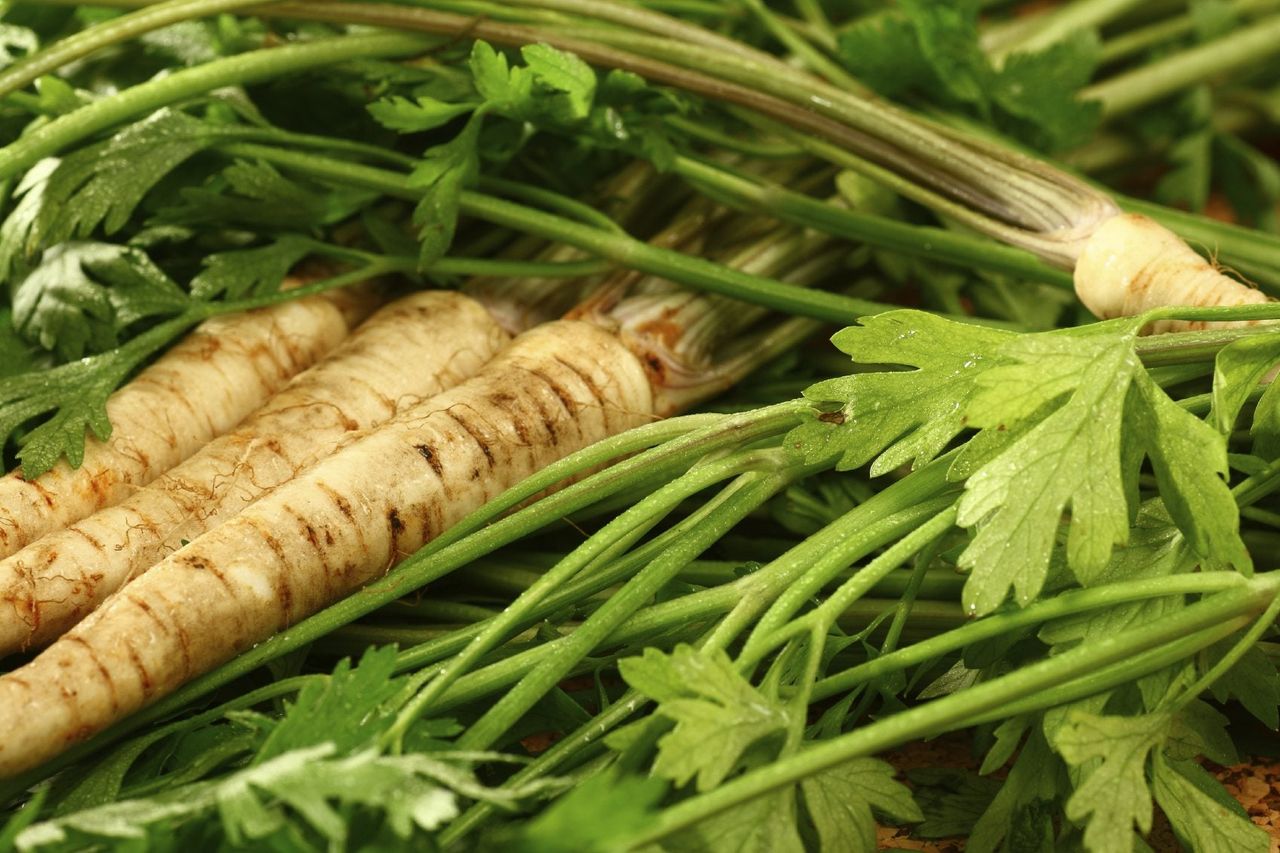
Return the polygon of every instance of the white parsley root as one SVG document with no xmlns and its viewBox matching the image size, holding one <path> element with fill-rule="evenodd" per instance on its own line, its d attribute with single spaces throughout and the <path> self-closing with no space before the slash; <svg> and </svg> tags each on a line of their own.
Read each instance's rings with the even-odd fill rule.
<svg viewBox="0 0 1280 853">
<path fill-rule="evenodd" d="M 0 479 L 0 557 L 7 557 L 41 537 L 119 501 L 232 428 L 296 375 L 334 348 L 373 307 L 373 296 L 360 291 L 307 298 L 244 314 L 210 319 L 109 398 L 106 410 L 114 431 L 108 441 L 87 440 L 83 463 L 74 469 L 65 461 L 29 482 L 17 470 Z"/>
<path fill-rule="evenodd" d="M 405 412 L 390 423 L 358 439 L 258 500 L 253 505 L 133 580 L 32 661 L 0 679 L 0 775 L 12 775 L 41 762 L 366 583 L 495 495 L 555 460 L 599 440 L 652 419 L 654 395 L 639 360 L 612 335 L 586 322 L 560 320 L 525 333 L 475 377 Z"/>
<path fill-rule="evenodd" d="M 381 309 L 326 358 L 298 376 L 235 430 L 227 433 L 122 502 L 42 538 L 0 563 L 0 654 L 50 642 L 97 607 L 106 596 L 168 554 L 239 513 L 257 499 L 330 452 L 345 438 L 384 423 L 400 411 L 463 381 L 478 372 L 509 339 L 484 308 L 470 298 L 454 292 L 432 291 L 413 294 Z"/>
<path fill-rule="evenodd" d="M 1211 307 L 1256 304 L 1269 301 L 1264 294 L 1223 274 L 1170 231 L 1149 218 L 1136 214 L 1119 214 L 1103 223 L 1086 243 L 1077 261 L 1074 275 L 1076 292 L 1083 304 L 1100 319 L 1135 316 L 1155 308 L 1171 306 Z M 1206 322 L 1160 321 L 1152 324 L 1148 331 L 1155 333 L 1205 328 Z M 1241 323 L 1219 323 L 1215 326 L 1246 325 Z"/>
</svg>

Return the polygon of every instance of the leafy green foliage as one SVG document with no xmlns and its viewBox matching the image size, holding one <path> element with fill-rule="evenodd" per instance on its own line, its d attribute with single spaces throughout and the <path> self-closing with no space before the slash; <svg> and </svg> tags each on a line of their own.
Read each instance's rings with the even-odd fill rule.
<svg viewBox="0 0 1280 853">
<path fill-rule="evenodd" d="M 606 853 L 623 849 L 627 839 L 648 826 L 666 789 L 661 780 L 627 776 L 619 778 L 611 774 L 600 774 L 573 788 L 517 831 L 498 834 L 492 846 L 515 853 Z"/>
<path fill-rule="evenodd" d="M 200 783 L 147 800 L 122 801 L 32 825 L 18 835 L 18 845 L 25 850 L 81 850 L 87 843 L 137 843 L 184 830 L 189 823 L 215 821 L 232 845 L 246 845 L 266 839 L 289 827 L 302 837 L 310 833 L 341 850 L 348 840 L 351 809 L 380 811 L 395 836 L 405 842 L 417 832 L 435 830 L 458 814 L 457 794 L 436 780 L 435 763 L 420 756 L 383 757 L 368 751 L 343 758 L 335 757 L 332 746 L 320 746 L 286 753 L 212 782 Z"/>
<path fill-rule="evenodd" d="M 267 733 L 253 761 L 259 764 L 289 752 L 329 743 L 337 756 L 347 755 L 370 744 L 395 718 L 391 701 L 401 690 L 402 680 L 394 678 L 397 651 L 391 646 L 369 648 L 354 669 L 349 659 L 341 660 L 326 680 L 309 682 L 286 708 L 279 722 L 258 716 L 259 728 Z"/>
<path fill-rule="evenodd" d="M 910 372 L 860 372 L 815 384 L 804 391 L 807 399 L 841 404 L 839 417 L 818 420 L 797 428 L 788 437 L 788 444 L 797 445 L 807 460 L 815 461 L 839 454 L 838 467 L 843 470 L 859 467 L 873 459 L 872 476 L 883 474 L 909 462 L 914 469 L 934 459 L 967 425 L 967 404 L 977 391 L 976 377 L 991 365 L 991 353 L 1013 336 L 1008 332 L 955 322 L 914 311 L 893 311 L 863 319 L 860 325 L 844 329 L 832 338 L 833 345 L 863 364 L 901 364 L 918 368 Z"/>
<path fill-rule="evenodd" d="M 1145 774 L 1150 753 L 1165 738 L 1170 718 L 1162 714 L 1131 717 L 1104 717 L 1077 712 L 1069 717 L 1069 722 L 1055 734 L 1054 746 L 1068 763 L 1081 769 L 1084 777 L 1067 803 L 1066 815 L 1073 820 L 1087 822 L 1084 838 L 1086 846 L 1095 853 L 1127 853 L 1132 847 L 1133 830 L 1149 831 L 1152 819 L 1152 801 Z"/>
<path fill-rule="evenodd" d="M 821 849 L 825 851 L 871 851 L 876 849 L 875 823 L 872 811 L 896 822 L 918 822 L 924 819 L 924 814 L 914 801 L 909 790 L 894 779 L 895 771 L 890 765 L 877 759 L 865 758 L 848 762 L 828 771 L 810 777 L 800 783 L 807 811 L 817 831 Z"/>
<path fill-rule="evenodd" d="M 25 424 L 44 415 L 44 420 L 23 435 L 17 456 L 27 477 L 36 477 L 49 470 L 64 456 L 73 468 L 83 461 L 86 430 L 102 441 L 109 437 L 111 429 L 106 410 L 107 398 L 138 364 L 192 323 L 160 330 L 166 334 L 160 338 L 153 333 L 135 338 L 126 345 L 53 368 L 20 374 L 0 380 L 0 435 L 6 440 Z"/>
<path fill-rule="evenodd" d="M 669 655 L 650 648 L 639 658 L 629 658 L 620 663 L 620 672 L 631 686 L 659 703 L 658 713 L 675 722 L 675 729 L 661 739 L 654 772 L 683 786 L 696 777 L 698 791 L 713 788 L 738 768 L 749 749 L 763 739 L 783 733 L 792 720 L 785 709 L 769 701 L 737 672 L 724 652 L 708 656 L 682 644 Z"/>
<path fill-rule="evenodd" d="M 23 336 L 56 353 L 61 360 L 75 360 L 87 353 L 103 352 L 117 345 L 121 333 L 140 320 L 180 313 L 189 305 L 189 297 L 142 252 L 129 247 L 103 243 L 71 242 L 57 245 L 46 252 L 41 263 L 16 285 L 13 298 L 14 324 Z"/>
<path fill-rule="evenodd" d="M 1237 803 L 1234 810 L 1205 791 L 1201 784 L 1197 784 L 1183 772 L 1170 762 L 1156 761 L 1154 769 L 1153 789 L 1156 799 L 1178 837 L 1188 848 L 1199 853 L 1262 853 L 1270 849 L 1270 840 L 1265 830 L 1252 824 L 1240 811 Z M 1208 775 L 1196 765 L 1190 765 L 1186 772 Z M 1218 788 L 1216 781 L 1209 777 L 1203 781 Z"/>
<path fill-rule="evenodd" d="M 981 615 L 997 608 L 1013 588 L 1024 605 L 1040 593 L 1059 542 L 1064 510 L 1070 512 L 1065 547 L 1067 564 L 1081 582 L 1090 583 L 1107 567 L 1114 547 L 1127 541 L 1135 505 L 1134 478 L 1144 456 L 1150 458 L 1166 508 L 1196 554 L 1248 572 L 1251 563 L 1239 536 L 1239 517 L 1225 479 L 1228 469 L 1225 441 L 1213 428 L 1174 403 L 1145 373 L 1136 355 L 1137 325 L 1131 319 L 1042 333 L 1012 335 L 946 321 L 922 312 L 894 311 L 838 334 L 835 343 L 868 366 L 910 365 L 911 372 L 874 370 L 820 383 L 805 391 L 810 399 L 841 404 L 841 410 L 792 431 L 787 442 L 809 461 L 837 456 L 839 467 L 854 467 L 876 458 L 871 473 L 881 474 L 910 461 L 916 466 L 934 458 L 967 428 L 979 429 L 952 466 L 951 477 L 967 482 L 957 521 L 977 533 L 959 558 L 959 566 L 972 571 L 962 599 L 967 611 Z"/>
<path fill-rule="evenodd" d="M 951 4 L 906 0 L 896 5 L 902 16 L 871 18 L 842 32 L 839 50 L 846 66 L 870 86 L 889 97 L 908 97 L 968 111 L 1027 142 L 1047 150 L 1058 150 L 1078 144 L 1090 136 L 1101 115 L 1096 103 L 1078 101 L 1076 94 L 1090 80 L 1101 56 L 1099 39 L 1086 30 L 1037 52 L 1015 52 L 997 69 L 979 45 L 977 18 L 979 4 L 969 1 Z"/>
<path fill-rule="evenodd" d="M 124 228 L 145 196 L 166 176 L 193 156 L 222 140 L 242 132 L 239 128 L 208 124 L 176 110 L 161 110 L 144 120 L 127 127 L 105 141 L 78 149 L 60 160 L 48 159 L 27 172 L 17 188 L 18 203 L 0 228 L 0 277 L 8 277 L 33 260 L 41 251 L 63 241 L 86 238 L 100 228 L 107 236 Z"/>
<path fill-rule="evenodd" d="M 1230 434 L 1251 393 L 1257 390 L 1264 379 L 1280 362 L 1280 335 L 1243 338 L 1228 345 L 1218 352 L 1214 362 L 1213 403 L 1210 420 L 1221 433 Z"/>
<path fill-rule="evenodd" d="M 316 242 L 294 235 L 284 235 L 268 245 L 213 254 L 203 259 L 204 268 L 191 280 L 191 294 L 193 298 L 206 301 L 221 299 L 233 301 L 276 292 L 295 265 L 314 250 Z"/>
</svg>

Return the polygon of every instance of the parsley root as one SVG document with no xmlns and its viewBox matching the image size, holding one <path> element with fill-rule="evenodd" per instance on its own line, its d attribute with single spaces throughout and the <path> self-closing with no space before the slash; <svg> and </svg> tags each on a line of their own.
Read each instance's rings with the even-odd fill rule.
<svg viewBox="0 0 1280 853">
<path fill-rule="evenodd" d="M 0 654 L 52 641 L 128 580 L 203 533 L 233 517 L 258 498 L 332 450 L 353 431 L 370 429 L 390 419 L 398 411 L 475 375 L 508 338 L 478 303 L 457 293 L 435 291 L 412 294 L 380 310 L 326 358 L 298 376 L 239 427 L 221 437 L 122 502 L 43 538 L 0 563 L 0 618 Z"/>
<path fill-rule="evenodd" d="M 372 306 L 369 296 L 343 293 L 294 301 L 246 314 L 210 319 L 110 398 L 106 409 L 113 431 L 108 441 L 88 440 L 82 464 L 74 468 L 64 462 L 29 482 L 18 470 L 0 479 L 0 557 L 7 557 L 41 537 L 119 501 L 233 427 L 302 370 L 308 367 L 339 343 Z"/>
<path fill-rule="evenodd" d="M 1222 274 L 1173 233 L 1147 217 L 1135 214 L 1120 214 L 1104 222 L 1086 243 L 1075 268 L 1076 292 L 1085 306 L 1101 319 L 1139 315 L 1150 309 L 1169 306 L 1210 307 L 1255 304 L 1268 301 L 1264 294 Z M 1205 322 L 1158 321 L 1149 328 L 1151 332 L 1180 331 L 1205 327 Z"/>
<path fill-rule="evenodd" d="M 638 359 L 611 334 L 583 321 L 557 321 L 525 333 L 474 378 L 404 412 L 392 422 L 347 445 L 135 579 L 28 664 L 0 678 L 0 776 L 31 767 L 369 581 L 495 495 L 558 458 L 652 418 L 654 394 Z"/>
</svg>

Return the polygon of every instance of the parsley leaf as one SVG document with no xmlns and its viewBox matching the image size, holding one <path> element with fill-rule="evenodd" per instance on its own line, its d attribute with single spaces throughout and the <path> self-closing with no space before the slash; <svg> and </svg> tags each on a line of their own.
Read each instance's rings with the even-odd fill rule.
<svg viewBox="0 0 1280 853">
<path fill-rule="evenodd" d="M 577 56 L 551 47 L 545 44 L 534 44 L 521 47 L 521 54 L 537 82 L 550 90 L 563 94 L 563 101 L 567 106 L 565 118 L 572 121 L 585 118 L 591 111 L 597 80 L 594 70 Z"/>
<path fill-rule="evenodd" d="M 517 853 L 601 853 L 620 849 L 627 839 L 650 825 L 657 806 L 665 792 L 665 785 L 658 779 L 628 776 L 619 778 L 611 774 L 600 774 L 576 786 L 517 832 L 501 835 L 493 847 Z"/>
<path fill-rule="evenodd" d="M 217 253 L 206 257 L 203 262 L 204 269 L 191 280 L 191 296 L 205 301 L 221 298 L 233 301 L 277 291 L 288 273 L 314 249 L 314 242 L 304 237 L 286 234 L 268 245 L 253 248 Z"/>
<path fill-rule="evenodd" d="M 960 557 L 959 565 L 973 572 L 962 599 L 968 612 L 986 614 L 1001 603 L 1012 586 L 1024 604 L 1036 597 L 1045 579 L 1062 511 L 1071 505 L 1070 533 L 1067 546 L 1069 565 L 1084 580 L 1106 566 L 1113 546 L 1124 542 L 1128 534 L 1129 514 L 1120 469 L 1120 440 L 1125 395 L 1140 365 L 1132 349 L 1133 330 L 1117 334 L 1100 324 L 1087 330 L 1020 337 L 1000 351 L 1014 363 L 991 368 L 977 379 L 982 389 L 969 406 L 970 420 L 977 426 L 999 430 L 1034 413 L 1066 394 L 1066 401 L 968 479 L 957 517 L 962 526 L 978 525 L 978 533 Z"/>
<path fill-rule="evenodd" d="M 1250 394 L 1258 388 L 1268 373 L 1280 363 L 1280 335 L 1266 335 L 1242 338 L 1229 344 L 1215 357 L 1212 406 L 1210 420 L 1217 429 L 1225 435 L 1229 435 L 1235 427 L 1238 417 Z"/>
<path fill-rule="evenodd" d="M 897 4 L 898 16 L 870 16 L 842 32 L 839 45 L 844 64 L 865 83 L 888 97 L 907 97 L 965 111 L 1034 146 L 1051 151 L 1073 147 L 1089 139 L 1101 116 L 1098 103 L 1079 101 L 1076 93 L 1090 80 L 1102 57 L 1098 36 L 1086 30 L 1036 52 L 1016 52 L 1007 57 L 1001 67 L 995 68 L 980 46 L 977 2 L 933 3 L 922 0 L 905 0 Z"/>
<path fill-rule="evenodd" d="M 476 150 L 482 118 L 474 114 L 462 132 L 452 141 L 429 149 L 424 158 L 409 177 L 409 185 L 423 191 L 423 197 L 415 209 L 413 222 L 419 228 L 420 250 L 419 266 L 424 269 L 439 260 L 449 248 L 456 230 L 462 192 L 465 187 L 474 182 L 479 169 L 479 158 Z"/>
<path fill-rule="evenodd" d="M 64 456 L 73 468 L 83 462 L 86 431 L 91 431 L 99 440 L 106 440 L 112 431 L 105 407 L 109 396 L 132 371 L 149 356 L 196 321 L 176 320 L 138 336 L 123 346 L 49 369 L 20 374 L 0 380 L 0 441 L 7 441 L 23 425 L 41 416 L 48 416 L 43 422 L 26 432 L 17 455 L 27 478 L 37 477 L 49 470 Z"/>
<path fill-rule="evenodd" d="M 805 847 L 796 824 L 796 799 L 792 789 L 785 789 L 752 800 L 708 818 L 665 841 L 664 848 L 672 853 L 720 853 L 727 850 L 736 853 L 804 853 Z"/>
<path fill-rule="evenodd" d="M 1086 847 L 1095 853 L 1128 853 L 1132 847 L 1133 829 L 1145 833 L 1150 830 L 1152 821 L 1152 802 L 1146 776 L 1147 757 L 1165 737 L 1170 721 L 1168 715 L 1156 714 L 1133 717 L 1101 716 L 1074 711 L 1054 736 L 1054 746 L 1067 762 L 1078 769 L 1082 777 L 1066 806 L 1066 814 L 1071 820 L 1087 822 L 1084 838 Z"/>
<path fill-rule="evenodd" d="M 340 661 L 326 680 L 310 682 L 300 690 L 295 700 L 287 705 L 282 719 L 272 724 L 254 760 L 258 764 L 288 752 L 327 743 L 333 746 L 335 755 L 346 755 L 367 744 L 394 720 L 394 713 L 387 710 L 388 703 L 400 692 L 402 679 L 395 679 L 396 649 L 392 646 L 368 648 L 354 668 L 348 658 Z"/>
<path fill-rule="evenodd" d="M 120 332 L 142 319 L 179 313 L 189 305 L 189 297 L 140 251 L 129 247 L 102 243 L 73 242 L 60 244 L 47 251 L 41 263 L 17 284 L 13 299 L 14 322 L 21 334 L 55 353 L 63 360 L 79 359 L 87 352 L 101 352 L 115 346 Z"/>
<path fill-rule="evenodd" d="M 878 759 L 864 758 L 851 761 L 805 779 L 800 784 L 808 814 L 816 827 L 822 850 L 833 851 L 876 850 L 875 823 L 872 810 L 897 822 L 920 822 L 925 816 L 912 798 L 910 790 L 894 779 L 894 767 Z"/>
<path fill-rule="evenodd" d="M 78 150 L 59 160 L 49 158 L 27 172 L 17 189 L 18 204 L 0 228 L 0 277 L 11 276 L 15 268 L 28 263 L 43 249 L 63 241 L 87 237 L 100 227 L 108 235 L 123 229 L 142 200 L 159 181 L 188 159 L 241 130 L 213 125 L 168 108 L 123 129 L 109 139 Z"/>
<path fill-rule="evenodd" d="M 18 843 L 22 849 L 79 848 L 97 843 L 158 841 L 192 824 L 216 827 L 231 845 L 250 845 L 290 826 L 319 835 L 333 849 L 345 849 L 351 824 L 336 807 L 356 806 L 382 814 L 387 825 L 403 843 L 420 830 L 436 830 L 459 813 L 456 793 L 435 779 L 436 761 L 413 755 L 390 757 L 367 752 L 335 759 L 331 745 L 289 752 L 213 781 L 181 787 L 147 800 L 128 800 L 74 813 L 32 825 L 19 834 Z"/>
<path fill-rule="evenodd" d="M 1141 416 L 1134 426 L 1144 437 L 1147 453 L 1155 473 L 1158 488 L 1168 511 L 1197 554 L 1213 565 L 1231 565 L 1245 573 L 1252 570 L 1251 559 L 1240 537 L 1238 507 L 1225 479 L 1228 473 L 1227 446 L 1222 436 L 1211 426 L 1174 402 L 1144 373 L 1138 376 L 1137 387 L 1145 404 L 1140 408 Z"/>
<path fill-rule="evenodd" d="M 1153 788 L 1155 796 L 1177 836 L 1189 849 L 1202 853 L 1266 853 L 1270 848 L 1269 837 L 1265 830 L 1252 824 L 1247 818 L 1208 794 L 1170 762 L 1156 760 L 1154 770 Z M 1196 771 L 1203 772 L 1198 766 L 1192 765 Z"/>
<path fill-rule="evenodd" d="M 400 133 L 414 133 L 433 129 L 441 126 L 459 116 L 474 111 L 479 102 L 465 101 L 457 103 L 449 103 L 421 94 L 412 101 L 404 97 L 394 96 L 368 105 L 369 112 L 382 126 Z"/>
<path fill-rule="evenodd" d="M 736 671 L 727 655 L 721 650 L 709 656 L 681 644 L 670 655 L 649 647 L 640 658 L 628 658 L 620 662 L 621 676 L 635 689 L 660 703 L 656 713 L 675 721 L 675 728 L 661 739 L 653 772 L 683 786 L 696 777 L 700 792 L 715 787 L 740 766 L 747 750 L 763 739 L 784 733 L 791 721 L 787 710 L 769 701 Z"/>
<path fill-rule="evenodd" d="M 978 389 L 975 378 L 991 365 L 990 353 L 1013 337 L 1012 333 L 943 319 L 934 315 L 913 311 L 893 311 L 862 319 L 861 324 L 841 331 L 832 338 L 833 344 L 861 364 L 909 365 L 918 369 L 910 372 L 860 372 L 814 384 L 804 392 L 807 399 L 841 404 L 840 417 L 813 421 L 794 429 L 786 442 L 812 461 L 838 454 L 840 470 L 854 469 L 874 459 L 872 476 L 887 472 L 909 462 L 916 468 L 934 459 L 967 425 L 966 406 Z"/>
</svg>

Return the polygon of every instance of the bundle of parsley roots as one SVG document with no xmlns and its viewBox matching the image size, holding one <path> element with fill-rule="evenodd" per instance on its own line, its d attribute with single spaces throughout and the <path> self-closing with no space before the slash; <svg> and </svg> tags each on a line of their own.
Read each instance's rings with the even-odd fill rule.
<svg viewBox="0 0 1280 853">
<path fill-rule="evenodd" d="M 4 0 L 0 8 L 0 449 L 8 475 L 0 480 L 0 850 L 156 850 L 872 851 L 886 838 L 964 838 L 967 851 L 1269 851 L 1273 841 L 1213 775 L 1219 767 L 1280 756 L 1280 647 L 1272 632 L 1280 607 L 1280 330 L 1280 3 L 1275 0 L 957 0 L 311 0 Z M 899 772 L 893 750 L 944 735 L 972 760 Z"/>
</svg>

